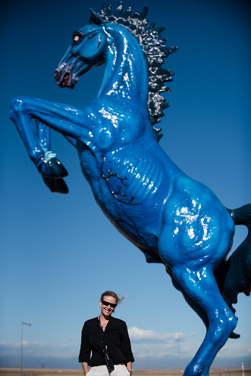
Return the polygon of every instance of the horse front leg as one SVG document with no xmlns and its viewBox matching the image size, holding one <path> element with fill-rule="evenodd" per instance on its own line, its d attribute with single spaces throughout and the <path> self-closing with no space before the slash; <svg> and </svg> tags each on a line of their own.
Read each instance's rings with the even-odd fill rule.
<svg viewBox="0 0 251 376">
<path fill-rule="evenodd" d="M 37 119 L 33 119 L 35 133 L 37 134 L 41 148 L 43 152 L 43 156 L 40 161 L 43 161 L 42 167 L 46 170 L 42 174 L 43 181 L 52 192 L 65 193 L 69 192 L 68 188 L 63 178 L 69 175 L 67 171 L 61 163 L 56 157 L 56 154 L 51 151 L 51 140 L 50 129 L 46 124 L 40 123 Z"/>
<path fill-rule="evenodd" d="M 63 179 L 68 174 L 65 168 L 56 157 L 56 154 L 51 151 L 50 142 L 50 127 L 64 135 L 72 143 L 80 136 L 83 138 L 85 132 L 84 123 L 86 119 L 86 115 L 83 111 L 67 105 L 53 103 L 35 98 L 25 97 L 17 97 L 12 101 L 10 109 L 10 117 L 14 122 L 25 145 L 31 159 L 41 174 L 45 183 L 52 192 L 67 193 L 68 189 Z"/>
</svg>

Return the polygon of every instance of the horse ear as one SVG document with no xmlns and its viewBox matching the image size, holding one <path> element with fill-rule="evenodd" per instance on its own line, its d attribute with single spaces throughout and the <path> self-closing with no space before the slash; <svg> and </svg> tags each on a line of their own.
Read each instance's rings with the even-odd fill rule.
<svg viewBox="0 0 251 376">
<path fill-rule="evenodd" d="M 103 19 L 96 13 L 91 9 L 90 10 L 91 14 L 90 21 L 89 19 L 90 23 L 95 23 L 93 24 L 99 25 L 104 23 Z"/>
</svg>

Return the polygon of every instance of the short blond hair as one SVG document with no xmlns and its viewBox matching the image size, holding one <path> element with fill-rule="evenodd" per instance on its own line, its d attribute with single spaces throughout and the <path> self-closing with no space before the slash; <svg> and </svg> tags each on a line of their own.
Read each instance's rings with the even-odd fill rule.
<svg viewBox="0 0 251 376">
<path fill-rule="evenodd" d="M 114 292 L 109 290 L 107 291 L 106 291 L 101 294 L 101 299 L 100 297 L 101 302 L 103 300 L 105 296 L 110 296 L 114 298 L 115 298 L 116 302 L 116 304 L 118 304 L 122 301 L 123 301 L 125 297 L 119 298 L 119 296 Z"/>
</svg>

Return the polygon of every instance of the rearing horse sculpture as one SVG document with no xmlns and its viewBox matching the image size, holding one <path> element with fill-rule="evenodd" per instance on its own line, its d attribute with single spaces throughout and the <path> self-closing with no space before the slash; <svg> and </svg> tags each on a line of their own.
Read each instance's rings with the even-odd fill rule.
<svg viewBox="0 0 251 376">
<path fill-rule="evenodd" d="M 204 322 L 207 330 L 203 343 L 185 371 L 185 375 L 208 375 L 210 366 L 214 358 L 229 337 L 239 337 L 233 331 L 237 322 L 232 304 L 237 302 L 237 293 L 243 292 L 249 295 L 251 278 L 250 231 L 245 241 L 226 262 L 226 256 L 230 250 L 234 234 L 235 224 L 244 224 L 251 230 L 251 204 L 236 210 L 227 210 L 210 189 L 184 174 L 167 155 L 160 146 L 161 129 L 155 128 L 163 109 L 168 106 L 161 94 L 168 90 L 163 83 L 172 80 L 172 72 L 162 68 L 163 59 L 178 48 L 165 46 L 166 40 L 161 37 L 162 28 L 157 28 L 146 20 L 147 7 L 140 13 L 132 13 L 131 7 L 125 10 L 121 2 L 114 13 L 110 6 L 105 6 L 97 13 L 91 10 L 90 24 L 73 33 L 73 40 L 54 75 L 58 86 L 73 88 L 80 76 L 95 66 L 106 63 L 105 75 L 98 97 L 87 107 L 80 109 L 67 105 L 26 97 L 18 97 L 13 100 L 10 113 L 31 158 L 50 190 L 54 192 L 67 193 L 68 189 L 63 179 L 68 173 L 50 149 L 50 128 L 59 132 L 77 148 L 83 173 L 90 184 L 97 203 L 116 228 L 145 254 L 147 262 L 164 263 L 175 287 L 182 292 L 189 305 L 194 309 Z"/>
</svg>

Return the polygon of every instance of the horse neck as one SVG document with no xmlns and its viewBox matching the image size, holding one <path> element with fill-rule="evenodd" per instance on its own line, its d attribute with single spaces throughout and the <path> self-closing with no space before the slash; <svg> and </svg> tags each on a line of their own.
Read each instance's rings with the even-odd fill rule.
<svg viewBox="0 0 251 376">
<path fill-rule="evenodd" d="M 108 44 L 106 56 L 106 69 L 102 85 L 98 96 L 107 95 L 113 97 L 126 99 L 147 103 L 148 83 L 147 65 L 141 48 L 136 38 L 127 30 L 123 27 L 116 25 L 116 27 L 112 26 L 106 28 L 106 32 L 108 36 Z"/>
</svg>

